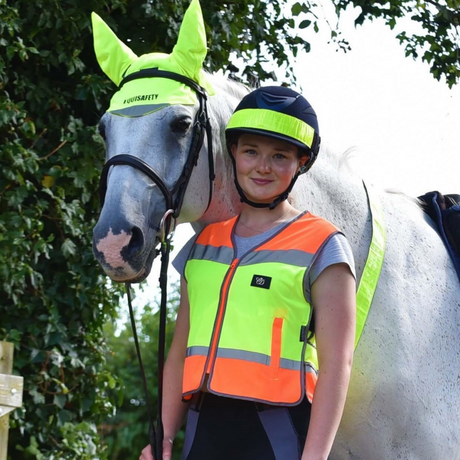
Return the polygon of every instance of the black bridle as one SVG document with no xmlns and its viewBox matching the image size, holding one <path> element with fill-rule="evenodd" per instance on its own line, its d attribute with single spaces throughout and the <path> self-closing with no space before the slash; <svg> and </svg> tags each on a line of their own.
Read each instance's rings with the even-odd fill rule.
<svg viewBox="0 0 460 460">
<path fill-rule="evenodd" d="M 207 136 L 208 148 L 209 180 L 210 185 L 209 190 L 208 208 L 211 201 L 213 188 L 213 183 L 215 176 L 212 143 L 212 130 L 207 108 L 207 95 L 205 90 L 194 81 L 183 75 L 152 68 L 138 71 L 128 75 L 120 82 L 119 89 L 129 81 L 142 78 L 165 78 L 175 80 L 188 86 L 195 91 L 199 102 L 199 108 L 195 116 L 193 127 L 192 140 L 186 162 L 179 178 L 171 191 L 167 186 L 156 171 L 148 164 L 135 156 L 126 154 L 115 155 L 106 162 L 101 174 L 99 191 L 102 206 L 104 203 L 107 186 L 107 177 L 111 166 L 120 165 L 129 165 L 139 170 L 149 177 L 158 187 L 163 194 L 166 204 L 166 211 L 170 210 L 174 211 L 171 217 L 177 218 L 181 210 L 187 186 L 192 173 L 193 167 L 197 165 L 199 154 L 203 146 L 205 132 Z"/>
<path fill-rule="evenodd" d="M 132 328 L 145 393 L 149 422 L 150 446 L 155 460 L 162 460 L 162 447 L 164 435 L 162 417 L 163 376 L 166 328 L 167 278 L 167 271 L 171 246 L 171 236 L 170 232 L 172 220 L 179 216 L 188 184 L 194 167 L 198 162 L 199 155 L 203 145 L 205 132 L 207 136 L 209 172 L 209 190 L 208 209 L 211 202 L 213 189 L 214 173 L 214 165 L 212 143 L 212 130 L 207 109 L 207 95 L 204 89 L 194 81 L 182 75 L 167 71 L 152 68 L 138 71 L 128 75 L 120 82 L 119 89 L 126 83 L 133 80 L 143 78 L 168 78 L 182 83 L 195 90 L 199 103 L 199 108 L 195 116 L 193 127 L 192 139 L 188 155 L 181 174 L 171 191 L 156 171 L 147 163 L 132 155 L 124 154 L 115 155 L 106 162 L 101 174 L 99 190 L 102 207 L 104 203 L 107 187 L 107 180 L 110 167 L 118 165 L 128 165 L 142 172 L 154 182 L 162 193 L 165 200 L 165 213 L 159 225 L 161 233 L 160 248 L 157 253 L 161 253 L 160 285 L 161 293 L 158 350 L 158 406 L 156 430 L 153 420 L 148 393 L 148 388 L 138 340 L 131 301 L 130 283 L 126 283 L 126 287 Z"/>
</svg>

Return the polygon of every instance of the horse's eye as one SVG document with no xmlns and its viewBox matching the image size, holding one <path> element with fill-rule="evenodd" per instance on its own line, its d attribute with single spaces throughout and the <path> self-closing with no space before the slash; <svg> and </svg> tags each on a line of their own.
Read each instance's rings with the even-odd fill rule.
<svg viewBox="0 0 460 460">
<path fill-rule="evenodd" d="M 183 133 L 187 132 L 191 125 L 191 119 L 188 117 L 184 117 L 176 120 L 171 123 L 171 128 L 173 132 L 179 133 Z"/>
<path fill-rule="evenodd" d="M 99 133 L 104 140 L 104 141 L 106 140 L 105 131 L 105 126 L 101 121 L 98 125 L 98 129 L 97 127 Z"/>
</svg>

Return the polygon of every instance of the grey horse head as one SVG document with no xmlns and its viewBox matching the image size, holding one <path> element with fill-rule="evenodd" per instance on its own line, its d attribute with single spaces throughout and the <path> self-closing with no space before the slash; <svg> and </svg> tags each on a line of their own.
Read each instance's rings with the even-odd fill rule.
<svg viewBox="0 0 460 460">
<path fill-rule="evenodd" d="M 137 168 L 117 161 L 127 155 L 146 164 L 161 180 L 161 185 L 169 191 L 176 206 L 177 223 L 198 221 L 208 212 L 216 213 L 216 205 L 210 206 L 212 165 L 208 156 L 209 147 L 213 146 L 216 162 L 221 161 L 223 130 L 234 107 L 245 91 L 241 89 L 230 91 L 234 95 L 216 96 L 211 81 L 215 79 L 201 69 L 206 53 L 206 41 L 201 10 L 197 0 L 193 0 L 184 17 L 177 44 L 171 54 L 153 53 L 138 57 L 118 39 L 103 21 L 93 13 L 93 22 L 95 51 L 102 68 L 118 87 L 107 112 L 100 121 L 99 129 L 106 142 L 106 160 L 111 166 L 107 167 L 103 208 L 93 234 L 93 251 L 104 270 L 113 280 L 136 282 L 143 280 L 149 274 L 159 241 L 164 231 L 160 225 L 170 207 L 160 185 Z M 209 96 L 207 119 L 211 119 L 211 124 L 198 155 L 191 166 L 186 163 L 194 151 L 197 136 L 196 126 L 203 108 L 203 102 L 190 85 L 195 85 Z M 184 173 L 191 173 L 182 204 L 177 185 L 183 178 Z M 192 83 L 183 85 L 184 80 Z M 165 78 L 169 73 L 173 78 Z"/>
</svg>

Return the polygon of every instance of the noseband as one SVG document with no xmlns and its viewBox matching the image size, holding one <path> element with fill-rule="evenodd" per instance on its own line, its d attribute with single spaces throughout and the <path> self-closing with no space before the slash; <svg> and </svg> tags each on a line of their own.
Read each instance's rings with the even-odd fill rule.
<svg viewBox="0 0 460 460">
<path fill-rule="evenodd" d="M 213 182 L 215 177 L 212 144 L 212 131 L 207 110 L 207 95 L 204 89 L 194 81 L 182 75 L 167 71 L 152 68 L 138 71 L 126 76 L 119 85 L 119 90 L 127 82 L 141 78 L 166 78 L 178 81 L 192 88 L 196 93 L 199 103 L 199 109 L 194 118 L 192 139 L 187 159 L 181 174 L 171 191 L 156 171 L 147 163 L 132 155 L 126 154 L 115 155 L 105 163 L 100 179 L 99 190 L 101 205 L 103 207 L 107 188 L 108 172 L 112 166 L 121 165 L 128 165 L 142 172 L 157 185 L 165 200 L 165 213 L 159 225 L 159 229 L 161 233 L 161 244 L 159 252 L 161 253 L 160 287 L 161 291 L 158 350 L 158 405 L 156 430 L 152 417 L 145 374 L 139 346 L 131 301 L 130 283 L 126 283 L 128 302 L 133 333 L 146 399 L 149 422 L 149 436 L 152 453 L 156 460 L 162 460 L 163 429 L 162 414 L 163 376 L 166 328 L 167 276 L 171 239 L 170 233 L 172 220 L 179 216 L 188 184 L 194 167 L 198 162 L 199 155 L 203 145 L 205 132 L 207 136 L 209 172 L 209 190 L 208 209 L 212 198 Z"/>
</svg>

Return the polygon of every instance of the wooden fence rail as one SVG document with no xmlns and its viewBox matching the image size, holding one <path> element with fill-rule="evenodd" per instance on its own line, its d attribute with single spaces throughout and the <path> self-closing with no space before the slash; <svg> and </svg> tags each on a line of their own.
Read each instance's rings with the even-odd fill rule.
<svg viewBox="0 0 460 460">
<path fill-rule="evenodd" d="M 13 362 L 14 344 L 0 341 L 0 460 L 6 460 L 7 455 L 9 420 L 9 413 L 15 409 L 22 406 L 23 384 L 23 377 L 11 375 L 13 366 Z"/>
</svg>

